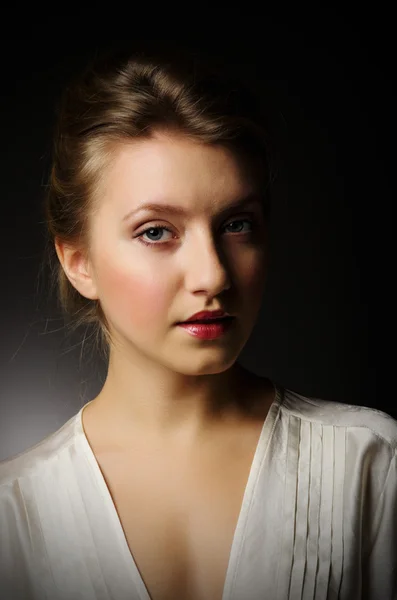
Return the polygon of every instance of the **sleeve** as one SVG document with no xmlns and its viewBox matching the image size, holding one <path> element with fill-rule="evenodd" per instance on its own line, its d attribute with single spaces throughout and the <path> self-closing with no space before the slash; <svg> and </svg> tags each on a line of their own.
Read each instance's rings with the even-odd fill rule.
<svg viewBox="0 0 397 600">
<path fill-rule="evenodd" d="M 371 541 L 363 561 L 363 600 L 397 600 L 397 450 L 395 450 L 390 462 L 383 487 L 371 518 L 371 523 L 363 523 L 363 527 L 368 527 Z"/>
</svg>

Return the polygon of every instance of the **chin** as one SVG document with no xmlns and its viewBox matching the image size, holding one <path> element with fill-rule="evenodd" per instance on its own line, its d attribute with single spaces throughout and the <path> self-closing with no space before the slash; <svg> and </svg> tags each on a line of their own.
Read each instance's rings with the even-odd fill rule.
<svg viewBox="0 0 397 600">
<path fill-rule="evenodd" d="M 224 373 L 231 369 L 236 361 L 236 357 L 231 360 L 225 361 L 217 360 L 219 361 L 211 360 L 203 361 L 195 367 L 192 360 L 189 361 L 189 366 L 185 368 L 181 367 L 173 369 L 183 375 L 194 376 L 215 375 L 219 374 Z"/>
</svg>

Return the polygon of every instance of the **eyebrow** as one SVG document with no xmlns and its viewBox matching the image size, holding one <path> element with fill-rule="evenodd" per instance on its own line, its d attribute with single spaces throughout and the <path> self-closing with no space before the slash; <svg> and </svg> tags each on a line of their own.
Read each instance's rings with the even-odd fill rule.
<svg viewBox="0 0 397 600">
<path fill-rule="evenodd" d="M 138 207 L 138 208 L 128 212 L 122 219 L 123 222 L 127 220 L 138 213 L 145 212 L 156 212 L 166 214 L 173 214 L 183 216 L 188 216 L 189 210 L 184 207 L 165 203 L 145 203 Z M 253 192 L 242 198 L 236 200 L 220 211 L 220 214 L 224 214 L 228 212 L 245 206 L 249 204 L 258 203 L 262 201 L 259 193 Z"/>
</svg>

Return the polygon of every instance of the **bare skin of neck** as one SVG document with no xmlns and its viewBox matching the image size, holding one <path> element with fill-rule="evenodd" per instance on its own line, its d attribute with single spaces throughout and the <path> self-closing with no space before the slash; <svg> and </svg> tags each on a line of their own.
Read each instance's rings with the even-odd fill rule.
<svg viewBox="0 0 397 600">
<path fill-rule="evenodd" d="M 217 396 L 215 401 L 203 410 L 201 406 L 196 409 L 192 404 L 191 410 L 179 415 L 175 412 L 175 417 L 173 423 L 169 416 L 172 411 L 162 410 L 166 418 L 163 424 L 158 417 L 149 423 L 139 419 L 139 411 L 130 411 L 127 402 L 112 403 L 111 399 L 110 388 L 102 390 L 99 395 L 84 408 L 83 415 L 84 428 L 87 434 L 100 443 L 101 447 L 127 451 L 138 444 L 164 443 L 168 448 L 174 447 L 179 449 L 197 447 L 210 439 L 214 440 L 218 433 L 233 431 L 242 426 L 264 420 L 275 396 L 274 386 L 270 380 L 253 374 L 239 365 L 225 390 Z M 128 400 L 133 404 L 133 398 Z"/>
</svg>

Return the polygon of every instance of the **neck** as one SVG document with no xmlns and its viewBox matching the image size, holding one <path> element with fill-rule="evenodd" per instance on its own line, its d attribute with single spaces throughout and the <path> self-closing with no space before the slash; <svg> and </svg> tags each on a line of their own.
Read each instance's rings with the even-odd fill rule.
<svg viewBox="0 0 397 600">
<path fill-rule="evenodd" d="M 132 364 L 118 357 L 111 357 L 106 380 L 101 392 L 91 403 L 90 411 L 96 413 L 96 422 L 101 424 L 103 438 L 112 439 L 118 446 L 127 447 L 130 439 L 157 439 L 161 438 L 176 442 L 193 441 L 217 428 L 240 422 L 248 413 L 247 401 L 252 395 L 253 388 L 259 378 L 236 363 L 223 372 L 203 375 L 189 375 L 172 372 L 157 365 L 149 369 L 143 369 L 141 365 Z"/>
</svg>

